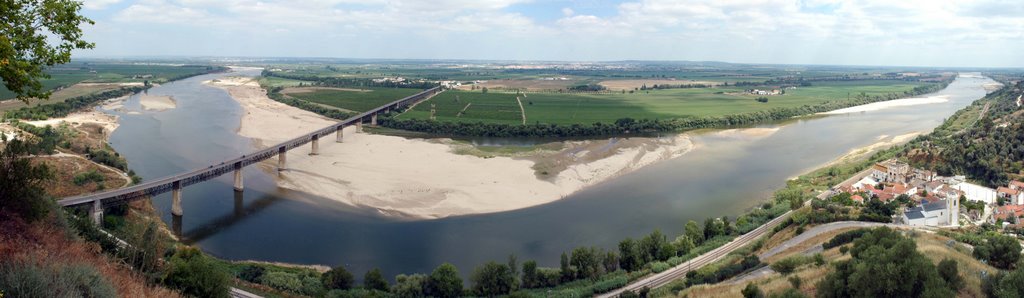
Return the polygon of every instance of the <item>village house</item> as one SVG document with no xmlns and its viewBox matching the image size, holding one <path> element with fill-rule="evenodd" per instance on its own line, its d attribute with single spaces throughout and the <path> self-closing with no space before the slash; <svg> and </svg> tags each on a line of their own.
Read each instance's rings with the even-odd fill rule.
<svg viewBox="0 0 1024 298">
<path fill-rule="evenodd" d="M 999 198 L 1007 199 L 1009 204 L 1013 204 L 1020 205 L 1024 204 L 1024 193 L 1020 190 L 1009 187 L 1003 187 L 1001 186 L 996 189 L 996 192 Z"/>
<path fill-rule="evenodd" d="M 1001 221 L 1005 223 L 1012 224 L 1016 224 L 1020 222 L 1017 220 L 1024 216 L 1024 205 L 1004 205 L 996 208 L 993 212 L 993 219 L 997 222 Z"/>
<path fill-rule="evenodd" d="M 870 176 L 874 179 L 881 182 L 908 182 L 909 180 L 907 176 L 910 166 L 906 163 L 893 160 L 888 160 L 876 164 L 872 166 L 872 170 Z"/>
</svg>

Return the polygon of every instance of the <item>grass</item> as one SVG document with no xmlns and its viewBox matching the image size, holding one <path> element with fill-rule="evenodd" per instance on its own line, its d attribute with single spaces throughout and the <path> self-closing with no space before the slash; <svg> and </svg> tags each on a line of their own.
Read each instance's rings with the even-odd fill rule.
<svg viewBox="0 0 1024 298">
<path fill-rule="evenodd" d="M 896 93 L 901 94 L 923 84 L 919 83 L 890 80 L 871 80 L 847 82 L 820 82 L 813 86 L 787 90 L 785 95 L 771 96 L 766 104 L 755 101 L 758 96 L 743 93 L 743 87 L 697 88 L 641 91 L 626 94 L 613 92 L 596 94 L 532 93 L 520 97 L 523 102 L 527 123 L 568 124 L 588 124 L 598 122 L 609 123 L 621 118 L 648 119 L 664 119 L 709 116 L 719 116 L 819 104 L 827 101 L 844 100 L 862 93 L 869 95 Z M 514 93 L 449 90 L 417 106 L 400 117 L 430 119 L 431 102 L 434 106 L 436 119 L 440 121 L 454 121 L 517 124 L 522 122 L 521 113 Z"/>
<path fill-rule="evenodd" d="M 347 110 L 361 112 L 367 111 L 393 101 L 418 93 L 423 90 L 411 88 L 366 88 L 359 91 L 352 89 L 306 88 L 292 88 L 284 90 L 286 95 L 311 102 L 335 107 Z"/>
<path fill-rule="evenodd" d="M 302 84 L 309 84 L 312 82 L 306 81 L 289 79 L 277 77 L 270 77 L 261 76 L 259 79 L 259 85 L 271 88 L 276 87 L 296 87 Z"/>
<path fill-rule="evenodd" d="M 102 83 L 143 82 L 147 80 L 151 82 L 162 83 L 178 77 L 199 73 L 206 71 L 207 66 L 190 66 L 143 64 L 115 63 L 83 62 L 76 62 L 53 67 L 45 72 L 52 78 L 40 80 L 44 90 L 53 90 L 59 87 L 67 87 L 81 82 Z M 4 87 L 0 85 L 0 99 L 9 99 L 16 95 Z M 134 78 L 134 76 L 151 75 L 151 78 Z M 70 96 L 71 97 L 85 94 L 79 94 Z"/>
</svg>

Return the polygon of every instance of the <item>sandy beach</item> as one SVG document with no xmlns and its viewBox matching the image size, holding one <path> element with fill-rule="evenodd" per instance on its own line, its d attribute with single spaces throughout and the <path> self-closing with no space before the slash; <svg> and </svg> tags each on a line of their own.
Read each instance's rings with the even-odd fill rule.
<svg viewBox="0 0 1024 298">
<path fill-rule="evenodd" d="M 159 96 L 144 94 L 139 95 L 140 102 L 142 109 L 150 111 L 162 111 L 177 108 L 176 101 L 170 96 Z"/>
<path fill-rule="evenodd" d="M 457 147 L 466 145 L 449 140 L 423 140 L 355 132 L 354 126 L 345 130 L 344 143 L 321 142 L 320 155 L 309 156 L 309 145 L 288 152 L 288 170 L 281 175 L 279 186 L 330 198 L 353 206 L 373 208 L 384 214 L 423 219 L 514 210 L 555 201 L 586 187 L 660 161 L 677 157 L 689 151 L 694 146 L 687 135 L 678 135 L 662 138 L 638 138 L 564 142 L 557 150 L 540 149 L 526 154 L 483 156 L 455 153 Z M 335 121 L 270 100 L 252 78 L 225 78 L 207 83 L 224 89 L 241 104 L 245 112 L 240 125 L 239 134 L 257 140 L 257 146 L 276 143 L 330 124 Z"/>
<path fill-rule="evenodd" d="M 60 122 L 67 122 L 73 126 L 80 126 L 83 124 L 92 124 L 101 126 L 103 130 L 103 134 L 108 137 L 113 131 L 117 129 L 119 125 L 117 116 L 112 115 L 93 110 L 77 112 L 68 115 L 68 116 L 60 118 L 51 118 L 46 120 L 32 121 L 26 121 L 24 122 L 39 127 L 43 127 L 48 125 L 56 127 L 62 123 Z"/>
<path fill-rule="evenodd" d="M 950 100 L 948 95 L 941 95 L 939 96 L 934 96 L 914 98 L 910 98 L 891 100 L 862 105 L 841 109 L 820 113 L 818 114 L 830 115 L 874 111 L 894 107 L 908 106 L 929 104 L 946 102 Z"/>
</svg>

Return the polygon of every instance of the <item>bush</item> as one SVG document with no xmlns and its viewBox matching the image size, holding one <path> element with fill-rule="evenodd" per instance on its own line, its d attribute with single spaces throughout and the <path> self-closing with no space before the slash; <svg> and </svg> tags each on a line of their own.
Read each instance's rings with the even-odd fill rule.
<svg viewBox="0 0 1024 298">
<path fill-rule="evenodd" d="M 93 267 L 83 264 L 64 265 L 60 264 L 51 264 L 46 261 L 38 262 L 31 260 L 6 260 L 0 263 L 0 293 L 8 297 L 114 297 L 118 296 L 113 286 Z"/>
<path fill-rule="evenodd" d="M 299 292 L 303 286 L 302 282 L 296 274 L 286 272 L 272 271 L 274 272 L 269 272 L 263 275 L 260 283 L 262 284 L 279 290 L 291 292 Z"/>
<path fill-rule="evenodd" d="M 308 275 L 301 278 L 301 288 L 299 292 L 304 295 L 311 296 L 320 296 L 325 290 L 320 280 L 314 276 Z"/>
<path fill-rule="evenodd" d="M 667 263 L 663 262 L 658 261 L 660 262 L 654 262 L 650 264 L 651 268 L 651 269 L 654 273 L 658 273 L 662 272 L 671 268 L 671 267 L 672 266 Z"/>
<path fill-rule="evenodd" d="M 388 282 L 384 278 L 379 268 L 374 269 L 369 271 L 364 275 L 364 288 L 374 290 L 387 291 L 389 286 Z"/>
<path fill-rule="evenodd" d="M 422 274 L 418 274 L 408 275 L 400 274 L 395 277 L 396 283 L 390 291 L 399 297 L 406 297 L 410 298 L 415 297 L 423 297 L 427 295 L 425 289 L 428 277 Z"/>
<path fill-rule="evenodd" d="M 260 283 L 261 279 L 265 272 L 265 268 L 261 266 L 257 265 L 245 265 L 238 274 L 238 278 L 248 282 L 255 283 Z"/>
<path fill-rule="evenodd" d="M 515 286 L 514 282 L 515 278 L 509 268 L 506 264 L 500 264 L 493 262 L 488 262 L 475 270 L 472 276 L 474 293 L 483 296 L 495 296 L 507 294 L 511 292 Z"/>
<path fill-rule="evenodd" d="M 171 265 L 164 279 L 164 283 L 169 287 L 180 290 L 183 294 L 199 297 L 227 297 L 229 290 L 228 286 L 229 278 L 228 273 L 224 271 L 195 248 L 185 248 L 177 251 L 170 261 Z"/>
<path fill-rule="evenodd" d="M 463 282 L 456 267 L 449 263 L 444 263 L 436 268 L 430 275 L 427 281 L 427 290 L 428 294 L 438 297 L 457 297 L 462 295 L 463 287 Z"/>
<path fill-rule="evenodd" d="M 787 275 L 795 271 L 795 269 L 807 262 L 805 262 L 805 258 L 801 256 L 793 256 L 774 262 L 776 263 L 771 264 L 771 268 L 776 271 L 784 275 Z"/>
<path fill-rule="evenodd" d="M 973 253 L 976 258 L 983 260 L 994 267 L 1002 269 L 1012 269 L 1020 258 L 1021 245 L 1014 237 L 999 235 L 992 235 L 984 242 L 976 246 Z"/>
<path fill-rule="evenodd" d="M 327 289 L 337 289 L 346 290 L 351 288 L 353 283 L 354 278 L 352 274 L 345 269 L 344 267 L 339 265 L 326 272 L 321 275 L 321 279 L 323 286 Z"/>
<path fill-rule="evenodd" d="M 958 270 L 957 263 L 955 260 L 946 258 L 939 263 L 937 269 L 940 276 L 949 285 L 952 290 L 957 291 L 964 286 L 964 282 L 962 277 L 960 277 Z"/>
<path fill-rule="evenodd" d="M 752 283 L 748 283 L 744 289 L 741 292 L 744 298 L 762 298 L 765 296 L 761 289 L 754 284 Z"/>
<path fill-rule="evenodd" d="M 869 229 L 859 228 L 861 229 L 857 229 L 844 232 L 837 235 L 828 241 L 822 244 L 823 249 L 829 249 L 849 243 L 861 237 L 866 233 L 870 231 Z"/>
</svg>

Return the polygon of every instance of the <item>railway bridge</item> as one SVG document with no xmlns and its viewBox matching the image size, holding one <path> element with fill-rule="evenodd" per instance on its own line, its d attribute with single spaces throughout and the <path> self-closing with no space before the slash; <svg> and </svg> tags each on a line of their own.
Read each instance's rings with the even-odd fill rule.
<svg viewBox="0 0 1024 298">
<path fill-rule="evenodd" d="M 427 99 L 443 90 L 438 86 L 392 102 L 346 119 L 326 127 L 260 150 L 202 168 L 188 172 L 161 178 L 124 188 L 64 198 L 57 202 L 63 207 L 89 206 L 91 218 L 96 224 L 100 224 L 104 208 L 127 203 L 134 200 L 142 199 L 172 191 L 172 215 L 182 216 L 181 197 L 183 188 L 230 173 L 234 173 L 234 190 L 240 192 L 244 189 L 242 171 L 244 167 L 278 156 L 278 170 L 286 169 L 287 153 L 291 149 L 308 144 L 312 145 L 311 155 L 315 155 L 319 152 L 320 139 L 335 134 L 335 141 L 339 143 L 343 141 L 343 128 L 354 125 L 359 131 L 365 122 L 376 125 L 378 115 L 400 110 Z"/>
</svg>

